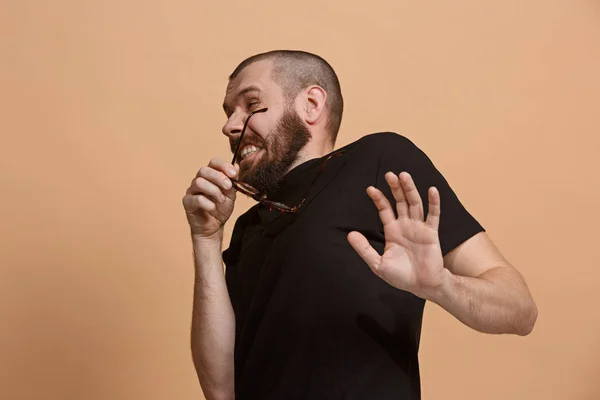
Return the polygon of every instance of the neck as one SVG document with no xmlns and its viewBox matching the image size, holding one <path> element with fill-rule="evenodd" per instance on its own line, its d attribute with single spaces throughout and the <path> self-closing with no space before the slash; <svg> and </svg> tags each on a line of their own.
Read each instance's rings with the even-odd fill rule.
<svg viewBox="0 0 600 400">
<path fill-rule="evenodd" d="M 325 141 L 317 142 L 314 140 L 310 140 L 307 144 L 299 153 L 297 159 L 290 167 L 287 172 L 291 171 L 291 170 L 307 161 L 318 158 L 320 158 L 333 151 L 333 144 L 330 143 L 330 141 Z"/>
</svg>

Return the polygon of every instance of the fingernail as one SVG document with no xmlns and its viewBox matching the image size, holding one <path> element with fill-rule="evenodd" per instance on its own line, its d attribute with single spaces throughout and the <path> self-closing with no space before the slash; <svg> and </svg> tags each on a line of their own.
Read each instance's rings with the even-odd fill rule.
<svg viewBox="0 0 600 400">
<path fill-rule="evenodd" d="M 221 203 L 225 202 L 226 198 L 224 195 L 221 195 L 220 202 L 221 200 Z"/>
<path fill-rule="evenodd" d="M 236 173 L 235 169 L 228 169 L 228 174 L 233 177 L 233 175 L 234 177 Z"/>
<path fill-rule="evenodd" d="M 228 179 L 227 178 L 224 182 L 224 185 L 226 189 L 227 189 L 231 188 L 232 184 L 232 182 Z"/>
</svg>

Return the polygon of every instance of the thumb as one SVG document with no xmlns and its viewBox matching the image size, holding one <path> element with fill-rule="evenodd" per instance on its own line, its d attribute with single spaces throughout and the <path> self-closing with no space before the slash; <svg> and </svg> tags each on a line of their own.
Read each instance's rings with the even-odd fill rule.
<svg viewBox="0 0 600 400">
<path fill-rule="evenodd" d="M 353 231 L 348 234 L 347 239 L 349 243 L 352 247 L 358 254 L 367 264 L 376 275 L 377 271 L 381 262 L 381 257 L 377 251 L 373 248 L 365 237 L 365 236 L 358 232 Z"/>
</svg>

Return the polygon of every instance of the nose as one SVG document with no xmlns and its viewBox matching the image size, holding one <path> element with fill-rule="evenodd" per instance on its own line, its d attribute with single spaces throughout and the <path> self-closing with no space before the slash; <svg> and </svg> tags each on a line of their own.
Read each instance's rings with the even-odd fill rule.
<svg viewBox="0 0 600 400">
<path fill-rule="evenodd" d="M 235 113 L 230 116 L 225 124 L 222 129 L 222 133 L 226 136 L 231 139 L 236 135 L 240 134 L 242 130 L 244 121 L 242 117 L 239 113 Z"/>
</svg>

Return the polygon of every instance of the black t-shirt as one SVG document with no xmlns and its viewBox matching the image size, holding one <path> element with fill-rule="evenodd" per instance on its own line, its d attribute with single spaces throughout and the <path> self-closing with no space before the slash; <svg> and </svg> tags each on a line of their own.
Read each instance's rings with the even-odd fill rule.
<svg viewBox="0 0 600 400">
<path fill-rule="evenodd" d="M 418 355 L 424 300 L 412 294 L 392 287 L 374 274 L 348 243 L 347 234 L 354 230 L 361 232 L 381 255 L 385 244 L 382 224 L 375 206 L 366 193 L 366 188 L 371 185 L 381 189 L 394 206 L 393 197 L 384 176 L 386 172 L 410 172 L 423 201 L 425 217 L 428 211 L 427 190 L 434 185 L 442 197 L 439 235 L 443 255 L 484 229 L 465 208 L 430 159 L 410 140 L 398 134 L 385 132 L 368 135 L 342 148 L 346 152 L 330 159 L 312 187 L 302 208 L 294 215 L 269 210 L 261 204 L 252 207 L 236 221 L 229 248 L 223 252 L 228 289 L 236 317 L 235 372 L 236 400 L 257 399 L 313 400 L 360 399 L 420 399 L 420 381 Z M 304 162 L 286 175 L 281 189 L 270 198 L 291 206 L 300 201 L 323 164 L 324 157 Z"/>
</svg>

